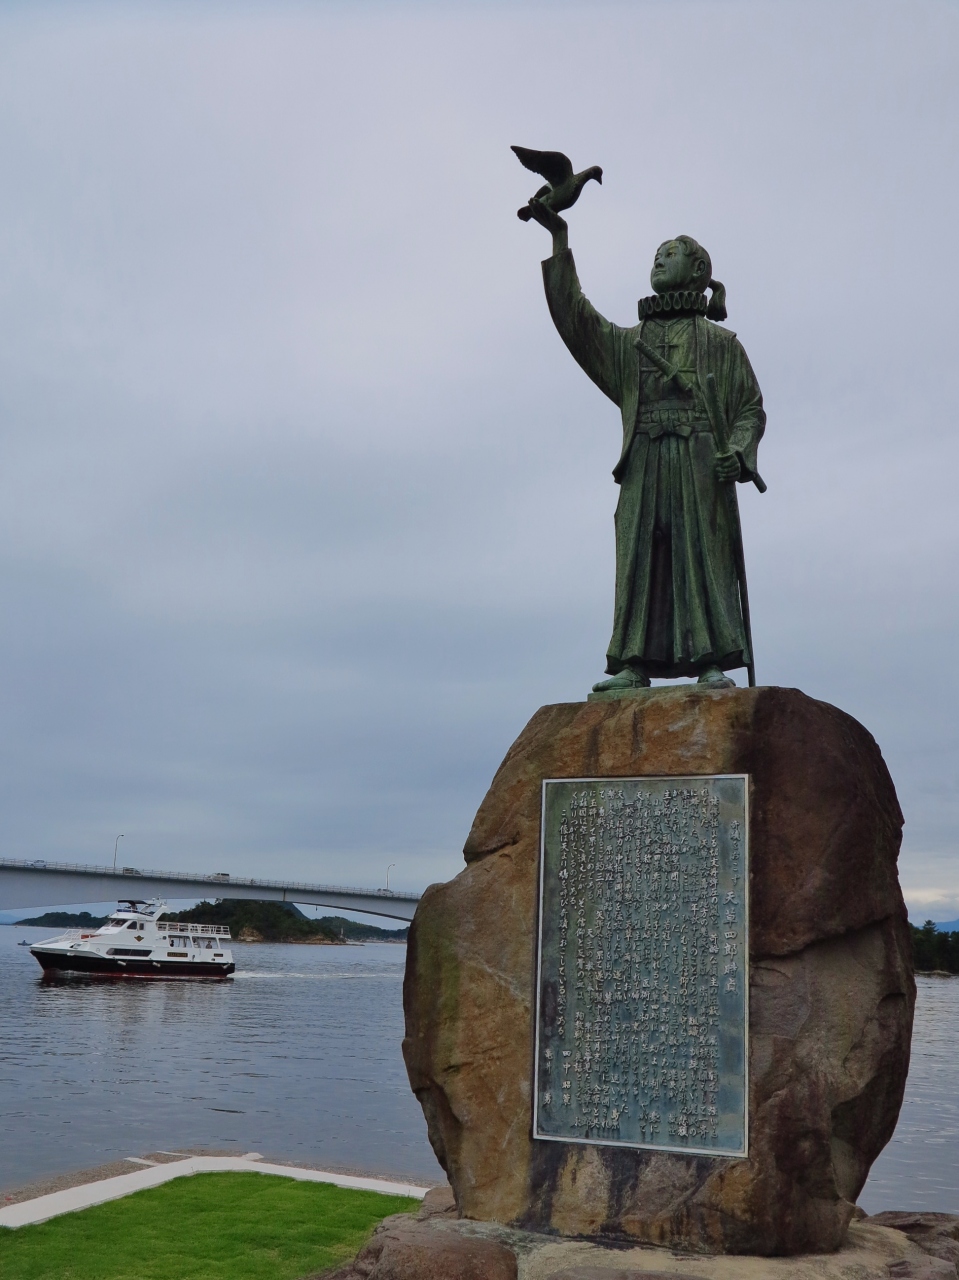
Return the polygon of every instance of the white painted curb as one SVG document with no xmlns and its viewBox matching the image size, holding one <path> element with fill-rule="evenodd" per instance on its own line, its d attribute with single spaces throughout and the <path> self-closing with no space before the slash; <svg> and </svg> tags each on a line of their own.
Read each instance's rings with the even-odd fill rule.
<svg viewBox="0 0 959 1280">
<path fill-rule="evenodd" d="M 55 1217 L 123 1197 L 138 1191 L 157 1186 L 179 1177 L 208 1172 L 250 1172 L 287 1177 L 295 1180 L 326 1183 L 349 1189 L 358 1189 L 422 1199 L 430 1188 L 375 1179 L 267 1163 L 239 1157 L 209 1157 L 197 1156 L 145 1168 L 126 1174 L 66 1189 L 0 1209 L 0 1226 L 12 1229 L 45 1221 Z"/>
</svg>

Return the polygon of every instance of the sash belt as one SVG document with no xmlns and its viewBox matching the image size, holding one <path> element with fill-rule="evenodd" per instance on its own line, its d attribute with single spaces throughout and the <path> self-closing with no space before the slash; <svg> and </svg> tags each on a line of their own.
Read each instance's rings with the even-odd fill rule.
<svg viewBox="0 0 959 1280">
<path fill-rule="evenodd" d="M 648 406 L 640 406 L 636 429 L 643 434 L 648 434 L 652 440 L 669 433 L 686 439 L 693 433 L 709 432 L 711 428 L 708 420 L 701 410 L 688 406 Z"/>
</svg>

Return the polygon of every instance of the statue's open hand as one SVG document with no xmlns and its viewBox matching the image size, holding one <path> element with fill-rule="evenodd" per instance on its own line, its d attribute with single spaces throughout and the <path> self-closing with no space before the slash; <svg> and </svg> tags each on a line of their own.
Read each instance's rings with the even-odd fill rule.
<svg viewBox="0 0 959 1280">
<path fill-rule="evenodd" d="M 717 479 L 721 482 L 731 482 L 738 481 L 741 476 L 741 466 L 739 460 L 735 454 L 729 453 L 725 454 L 718 454 L 715 460 L 715 472 Z"/>
<path fill-rule="evenodd" d="M 542 200 L 534 197 L 529 202 L 529 208 L 531 217 L 555 236 L 559 233 L 565 233 L 568 228 L 568 224 L 559 214 L 555 212 Z"/>
</svg>

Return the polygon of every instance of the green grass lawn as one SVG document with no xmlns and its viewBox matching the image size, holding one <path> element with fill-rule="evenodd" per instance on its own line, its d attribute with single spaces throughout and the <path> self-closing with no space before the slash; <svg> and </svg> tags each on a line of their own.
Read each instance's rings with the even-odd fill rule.
<svg viewBox="0 0 959 1280">
<path fill-rule="evenodd" d="M 179 1178 L 159 1187 L 32 1226 L 12 1230 L 0 1228 L 0 1277 L 4 1280 L 290 1280 L 333 1267 L 353 1255 L 382 1217 L 418 1208 L 418 1200 L 252 1173 L 208 1173 Z"/>
</svg>

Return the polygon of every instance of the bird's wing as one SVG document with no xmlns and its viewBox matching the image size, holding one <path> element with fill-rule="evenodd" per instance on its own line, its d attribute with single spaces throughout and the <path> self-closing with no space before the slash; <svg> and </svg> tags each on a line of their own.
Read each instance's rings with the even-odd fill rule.
<svg viewBox="0 0 959 1280">
<path fill-rule="evenodd" d="M 511 148 L 526 168 L 544 177 L 554 187 L 568 181 L 573 175 L 572 163 L 565 154 L 555 151 L 540 151 L 513 145 Z"/>
</svg>

